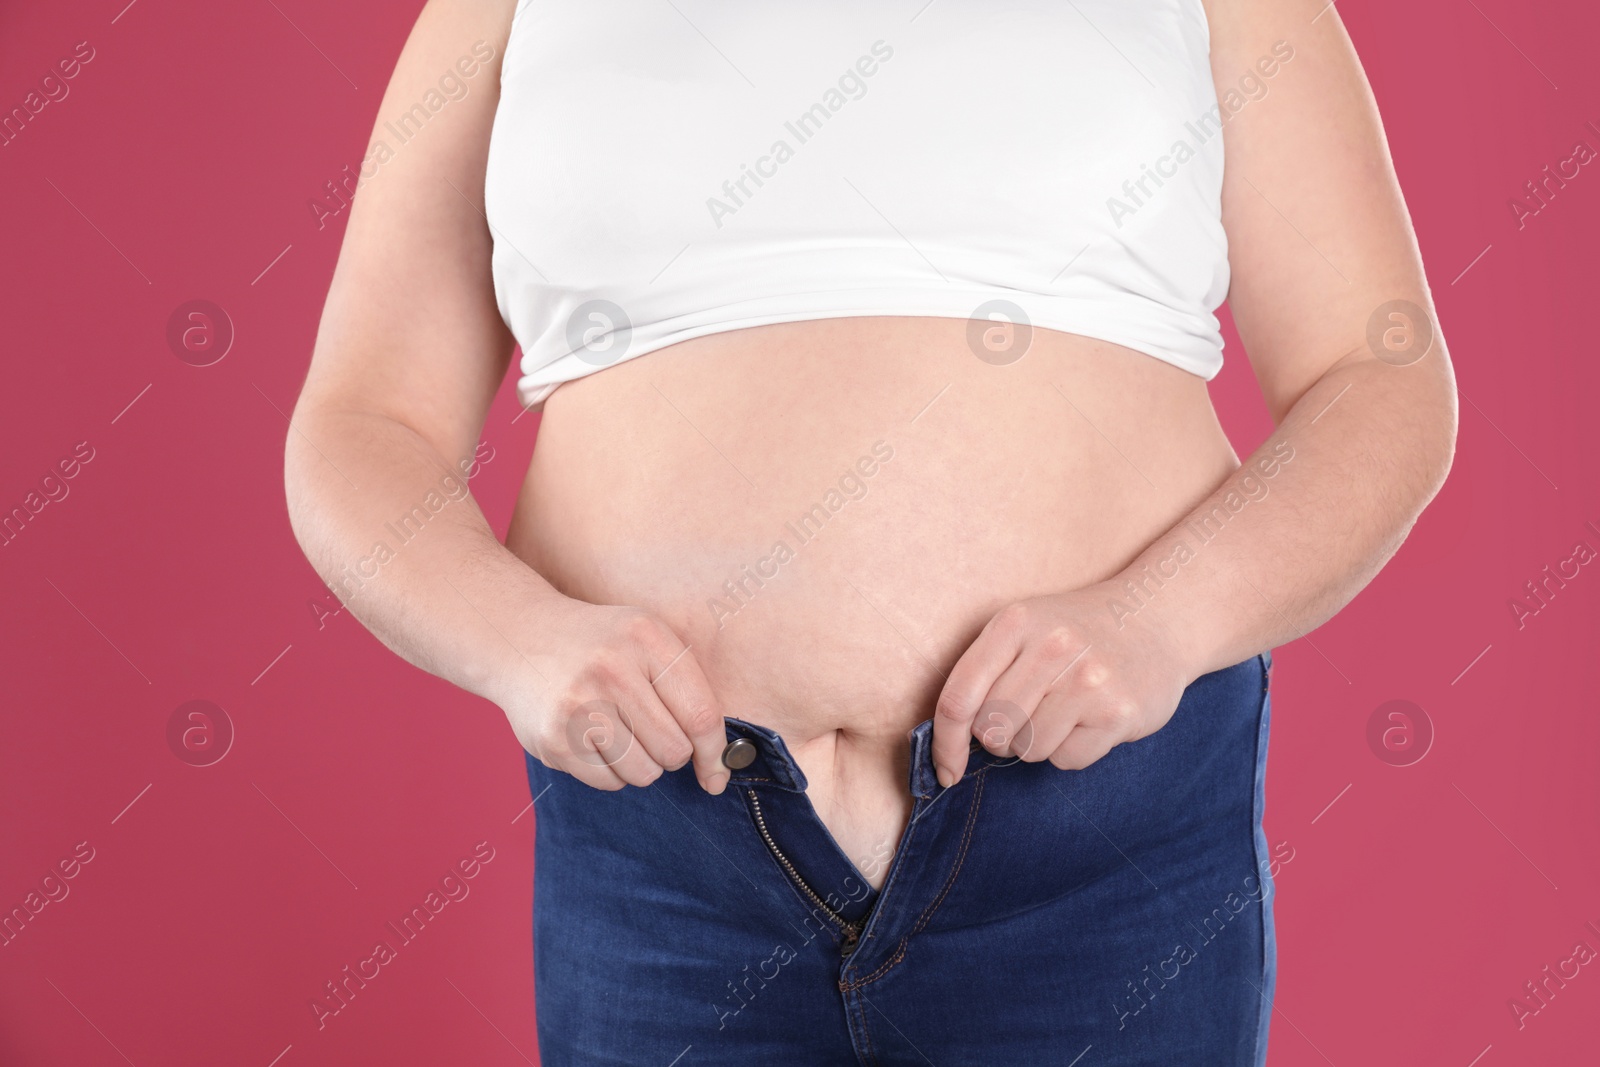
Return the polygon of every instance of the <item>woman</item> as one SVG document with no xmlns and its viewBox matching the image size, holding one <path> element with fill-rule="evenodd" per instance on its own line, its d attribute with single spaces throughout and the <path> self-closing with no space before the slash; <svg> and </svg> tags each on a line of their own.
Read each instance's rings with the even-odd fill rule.
<svg viewBox="0 0 1600 1067">
<path fill-rule="evenodd" d="M 535 968 L 544 1063 L 1261 1063 L 1275 970 L 1269 876 L 1279 860 L 1261 832 L 1269 647 L 1314 628 L 1352 598 L 1394 552 L 1449 468 L 1455 425 L 1453 376 L 1372 98 L 1336 11 L 1310 0 L 1111 0 L 774 5 L 430 0 L 390 82 L 287 447 L 287 484 L 296 535 L 325 579 L 384 542 L 382 568 L 349 606 L 396 653 L 502 707 L 525 749 L 536 805 Z M 520 396 L 544 414 L 506 545 L 471 504 L 428 495 L 469 458 L 515 341 L 522 343 Z M 1219 427 L 1205 386 L 1222 362 L 1216 309 L 1225 296 L 1277 429 L 1241 464 Z M 417 530 L 389 552 L 384 525 L 409 513 Z"/>
</svg>

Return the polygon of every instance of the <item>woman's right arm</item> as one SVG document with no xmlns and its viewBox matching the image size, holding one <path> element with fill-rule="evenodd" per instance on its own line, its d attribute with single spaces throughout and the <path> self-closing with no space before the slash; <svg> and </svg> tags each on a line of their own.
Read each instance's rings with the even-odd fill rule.
<svg viewBox="0 0 1600 1067">
<path fill-rule="evenodd" d="M 545 763 L 602 789 L 645 784 L 693 759 L 701 785 L 716 793 L 726 784 L 722 712 L 693 656 L 666 624 L 639 609 L 591 605 L 564 596 L 499 542 L 469 492 L 463 475 L 514 345 L 494 301 L 490 263 L 492 240 L 481 208 L 488 143 L 514 0 L 428 0 L 407 42 L 381 104 L 364 181 L 352 206 L 305 385 L 291 421 L 285 456 L 286 492 L 293 531 L 315 570 L 368 629 L 403 658 L 503 707 L 521 744 Z M 447 100 L 402 144 L 385 125 L 416 113 L 431 90 Z"/>
</svg>

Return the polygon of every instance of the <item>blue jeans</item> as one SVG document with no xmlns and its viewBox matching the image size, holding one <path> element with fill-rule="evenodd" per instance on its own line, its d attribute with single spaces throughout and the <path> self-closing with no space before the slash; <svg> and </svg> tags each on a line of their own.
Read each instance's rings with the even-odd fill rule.
<svg viewBox="0 0 1600 1067">
<path fill-rule="evenodd" d="M 913 730 L 909 787 L 915 806 L 880 891 L 873 890 L 819 820 L 805 793 L 805 779 L 776 733 L 730 717 L 727 737 L 751 740 L 758 754 L 719 797 L 703 793 L 689 768 L 663 775 L 653 786 L 603 793 L 528 758 L 536 815 L 534 946 L 539 1047 L 544 1067 L 575 1065 L 1028 1065 L 1237 1067 L 1263 1064 L 1275 975 L 1270 859 L 1261 825 L 1269 711 L 1270 652 L 1195 680 L 1167 726 L 1078 772 L 999 758 L 975 747 L 963 778 L 947 790 L 938 785 L 930 756 L 931 721 Z"/>
</svg>

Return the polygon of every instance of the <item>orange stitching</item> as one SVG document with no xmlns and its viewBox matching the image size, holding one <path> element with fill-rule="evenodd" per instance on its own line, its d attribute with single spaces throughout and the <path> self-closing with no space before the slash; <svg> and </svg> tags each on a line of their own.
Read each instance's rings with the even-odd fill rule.
<svg viewBox="0 0 1600 1067">
<path fill-rule="evenodd" d="M 948 878 L 940 894 L 924 913 L 913 930 L 913 934 L 920 932 L 940 905 L 952 887 L 964 863 L 977 817 L 985 782 L 985 778 L 981 772 L 978 778 L 971 812 L 969 816 L 956 866 Z"/>
<path fill-rule="evenodd" d="M 864 998 L 858 998 L 857 1010 L 860 1018 L 862 1033 L 866 1043 L 866 1053 L 871 1065 L 876 1065 L 878 1061 L 873 1044 L 865 1008 Z"/>
<path fill-rule="evenodd" d="M 981 802 L 986 768 L 978 772 L 977 783 L 972 806 L 964 832 L 961 848 L 955 865 L 938 896 L 922 914 L 910 934 L 901 939 L 896 954 L 869 975 L 849 985 L 851 991 L 857 990 L 877 980 L 904 959 L 910 936 L 920 932 L 925 926 L 950 890 L 964 865 Z"/>
<path fill-rule="evenodd" d="M 864 978 L 849 984 L 848 991 L 853 992 L 874 981 L 904 958 L 909 939 L 903 937 L 900 941 L 895 955 L 884 963 L 876 970 Z"/>
</svg>

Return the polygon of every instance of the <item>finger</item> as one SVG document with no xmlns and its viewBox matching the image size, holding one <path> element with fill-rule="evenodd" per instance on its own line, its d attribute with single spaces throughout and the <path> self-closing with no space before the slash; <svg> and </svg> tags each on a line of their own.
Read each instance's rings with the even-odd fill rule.
<svg viewBox="0 0 1600 1067">
<path fill-rule="evenodd" d="M 1064 770 L 1080 770 L 1088 767 L 1106 755 L 1121 739 L 1120 733 L 1111 729 L 1079 725 L 1071 730 L 1062 742 L 1048 757 L 1053 765 Z"/>
<path fill-rule="evenodd" d="M 1013 740 L 1008 751 L 1025 761 L 1036 762 L 1048 759 L 1076 726 L 1083 722 L 1105 679 L 1105 672 L 1091 644 L 1075 648 L 1076 641 L 1068 634 L 1058 630 L 1044 635 L 1019 657 L 1019 672 L 1025 678 L 1017 683 L 1028 700 L 1039 694 L 1031 712 L 1026 735 Z"/>
<path fill-rule="evenodd" d="M 638 743 L 649 757 L 664 770 L 676 770 L 689 763 L 696 751 L 685 731 L 646 678 L 640 678 L 636 692 L 631 693 L 627 707 L 635 710 L 625 716 L 626 723 Z"/>
<path fill-rule="evenodd" d="M 1008 607 L 996 615 L 962 655 L 952 669 L 935 707 L 932 747 L 932 755 L 938 780 L 942 786 L 948 787 L 960 779 L 968 763 L 975 722 L 994 683 L 1015 659 L 1020 647 L 1021 619 Z"/>
<path fill-rule="evenodd" d="M 671 641 L 678 646 L 651 676 L 651 686 L 692 747 L 695 773 L 702 788 L 714 795 L 722 793 L 732 772 L 721 761 L 727 740 L 723 711 L 706 677 L 690 649 L 679 642 L 674 635 Z"/>
<path fill-rule="evenodd" d="M 1045 703 L 1051 693 L 1071 690 L 1080 665 L 1092 648 L 1069 630 L 1060 626 L 1028 632 L 1014 661 L 995 680 L 982 707 L 974 733 L 989 751 L 999 756 L 1009 756 L 1033 762 L 1046 760 L 1071 728 L 1075 715 L 1062 722 L 1060 713 L 1071 706 L 1060 702 Z"/>
<path fill-rule="evenodd" d="M 537 756 L 541 762 L 550 769 L 570 774 L 581 782 L 594 788 L 609 791 L 620 790 L 626 784 L 593 750 L 585 749 L 582 754 L 569 748 L 552 743 L 541 746 L 542 755 Z"/>
<path fill-rule="evenodd" d="M 602 789 L 616 789 L 627 783 L 614 767 L 635 745 L 626 717 L 617 704 L 609 700 L 596 699 L 585 702 L 566 717 L 560 738 L 549 740 L 543 747 L 547 764 L 572 774 L 586 783 Z"/>
<path fill-rule="evenodd" d="M 598 753 L 599 758 L 625 783 L 642 787 L 650 785 L 664 772 L 662 766 L 650 756 L 644 747 L 624 725 L 607 747 Z M 586 754 L 580 753 L 581 757 L 587 758 Z"/>
<path fill-rule="evenodd" d="M 981 707 L 972 732 L 986 749 L 997 756 L 1009 756 L 1034 761 L 1046 759 L 1056 744 L 1041 749 L 1038 737 L 1040 706 L 1048 695 L 1051 678 L 1060 668 L 1031 646 L 1026 646 L 993 683 Z M 1056 745 L 1069 727 L 1057 730 Z"/>
<path fill-rule="evenodd" d="M 622 789 L 626 784 L 612 769 L 602 763 L 597 765 L 569 755 L 556 760 L 553 769 L 565 772 L 587 785 L 605 791 L 614 791 Z"/>
<path fill-rule="evenodd" d="M 1026 749 L 1031 731 L 1029 710 L 1013 700 L 995 696 L 995 689 L 982 703 L 970 732 L 986 750 L 997 756 L 1011 756 L 1013 740 Z"/>
<path fill-rule="evenodd" d="M 1000 754 L 1012 756 L 1026 762 L 1041 762 L 1049 758 L 1073 730 L 1080 718 L 1078 703 L 1070 690 L 1060 689 L 1046 692 Z"/>
</svg>

